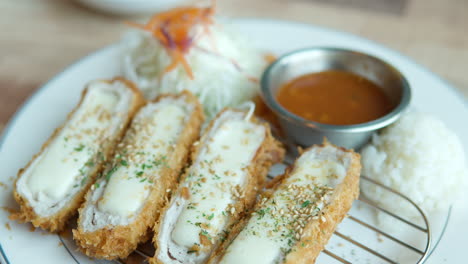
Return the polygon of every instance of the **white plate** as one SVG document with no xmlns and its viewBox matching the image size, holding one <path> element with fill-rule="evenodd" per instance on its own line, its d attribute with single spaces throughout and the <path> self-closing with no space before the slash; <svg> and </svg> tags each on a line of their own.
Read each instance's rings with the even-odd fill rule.
<svg viewBox="0 0 468 264">
<path fill-rule="evenodd" d="M 393 64 L 406 75 L 413 89 L 412 107 L 432 114 L 441 119 L 462 138 L 465 150 L 468 150 L 468 107 L 463 95 L 457 93 L 452 87 L 430 72 L 395 52 L 364 39 L 347 34 L 309 25 L 272 20 L 240 19 L 232 22 L 240 31 L 251 37 L 257 46 L 277 54 L 281 54 L 295 49 L 314 46 L 330 46 L 348 48 L 375 55 Z M 66 115 L 78 101 L 80 92 L 88 81 L 98 78 L 109 78 L 120 74 L 119 47 L 110 46 L 90 55 L 68 68 L 45 85 L 34 94 L 15 115 L 6 129 L 0 143 L 0 181 L 7 184 L 7 192 L 0 185 L 0 206 L 15 207 L 11 192 L 12 182 L 17 172 L 39 149 L 41 145 L 58 125 L 64 120 Z M 6 211 L 0 209 L 0 250 L 6 263 L 34 263 L 38 262 L 57 263 L 92 263 L 94 262 L 76 251 L 70 238 L 65 238 L 65 243 L 70 249 L 61 245 L 59 236 L 47 234 L 38 230 L 34 232 L 29 232 L 29 226 L 10 221 Z M 462 206 L 468 203 L 468 198 L 465 197 L 454 205 L 445 235 L 427 263 L 462 263 L 465 259 L 465 252 L 468 241 L 468 210 Z M 435 233 L 434 245 L 442 234 L 449 214 L 445 213 L 430 220 Z M 363 256 L 356 256 L 355 251 L 345 252 L 339 248 L 331 248 L 361 263 L 375 263 Z M 333 263 L 331 259 L 321 255 L 317 263 Z M 403 254 L 394 251 L 393 256 Z M 7 222 L 11 229 L 7 229 Z"/>
</svg>

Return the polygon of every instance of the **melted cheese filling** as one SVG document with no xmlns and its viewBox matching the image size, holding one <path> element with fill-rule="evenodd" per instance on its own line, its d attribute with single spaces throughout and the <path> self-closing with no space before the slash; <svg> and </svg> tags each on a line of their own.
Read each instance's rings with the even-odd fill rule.
<svg viewBox="0 0 468 264">
<path fill-rule="evenodd" d="M 343 179 L 346 175 L 346 169 L 348 165 L 343 161 L 318 158 L 314 148 L 304 153 L 297 161 L 293 170 L 287 180 L 275 192 L 270 198 L 261 201 L 262 205 L 252 216 L 245 227 L 228 248 L 220 263 L 227 264 L 241 263 L 246 264 L 262 264 L 281 263 L 287 254 L 300 238 L 304 227 L 308 222 L 320 219 L 320 212 L 328 202 L 333 190 Z"/>
<path fill-rule="evenodd" d="M 176 244 L 189 248 L 200 243 L 200 233 L 210 239 L 215 239 L 218 234 L 222 232 L 227 221 L 229 212 L 225 211 L 234 200 L 233 193 L 233 188 L 241 189 L 246 179 L 247 172 L 245 171 L 264 139 L 265 132 L 263 127 L 241 119 L 232 119 L 226 121 L 221 125 L 203 148 L 197 160 L 190 170 L 184 185 L 188 191 L 189 203 L 182 211 L 172 233 L 172 239 Z M 206 223 L 205 228 L 197 223 Z"/>
<path fill-rule="evenodd" d="M 185 117 L 187 113 L 182 105 L 171 104 L 167 101 L 163 101 L 162 103 L 148 106 L 138 117 L 133 127 L 136 131 L 135 135 L 128 137 L 123 143 L 127 145 L 126 150 L 126 154 L 121 154 L 122 156 L 116 170 L 110 177 L 110 179 L 105 188 L 102 198 L 97 204 L 100 211 L 125 217 L 130 217 L 138 212 L 144 203 L 149 194 L 152 184 L 156 181 L 161 168 L 165 166 L 166 160 L 184 126 Z M 148 112 L 154 112 L 148 117 Z"/>
<path fill-rule="evenodd" d="M 175 197 L 163 220 L 163 227 L 158 239 L 162 241 L 159 258 L 168 263 L 177 263 L 181 261 L 185 263 L 200 263 L 204 261 L 210 252 L 210 246 L 219 242 L 226 234 L 226 225 L 231 216 L 232 208 L 230 207 L 238 201 L 248 177 L 248 168 L 264 140 L 266 131 L 264 126 L 245 120 L 245 114 L 241 112 L 226 111 L 217 119 L 205 138 L 201 143 L 200 151 L 196 159 L 190 168 L 185 180 L 179 187 L 179 196 Z M 193 252 L 196 247 L 200 249 L 199 254 Z M 175 262 L 169 255 L 178 260 Z"/>
<path fill-rule="evenodd" d="M 18 182 L 18 191 L 27 198 L 37 214 L 45 216 L 53 214 L 62 208 L 66 201 L 83 187 L 88 181 L 89 173 L 95 168 L 100 151 L 100 147 L 105 141 L 114 138 L 122 121 L 126 116 L 130 105 L 131 93 L 121 82 L 107 83 L 98 81 L 90 84 L 82 103 L 62 129 L 60 133 L 53 139 L 39 157 L 35 159 L 25 172 Z"/>
</svg>

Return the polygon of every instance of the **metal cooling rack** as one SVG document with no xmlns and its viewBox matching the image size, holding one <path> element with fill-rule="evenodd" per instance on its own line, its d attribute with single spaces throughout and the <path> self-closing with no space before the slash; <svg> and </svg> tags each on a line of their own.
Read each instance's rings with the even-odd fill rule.
<svg viewBox="0 0 468 264">
<path fill-rule="evenodd" d="M 375 233 L 376 236 L 381 236 L 409 251 L 411 251 L 418 256 L 417 264 L 424 263 L 428 256 L 431 243 L 431 232 L 428 219 L 420 207 L 415 204 L 411 199 L 404 195 L 365 176 L 361 176 L 361 180 L 377 186 L 383 190 L 391 193 L 405 200 L 413 206 L 418 212 L 424 224 L 424 226 L 415 223 L 405 219 L 401 216 L 382 207 L 361 194 L 358 200 L 363 205 L 385 214 L 415 230 L 422 233 L 425 238 L 425 245 L 424 249 L 420 249 L 411 245 L 408 241 L 404 241 L 389 233 L 380 229 L 373 225 L 369 224 L 369 219 L 364 219 L 351 215 L 346 216 L 348 219 L 368 230 Z M 398 262 L 394 256 L 389 256 L 372 247 L 372 245 L 367 245 L 336 230 L 333 235 L 340 238 L 343 241 L 368 253 L 386 263 L 397 264 Z M 131 254 L 127 260 L 116 261 L 116 263 L 124 264 L 147 263 L 147 258 L 154 256 L 154 249 L 151 245 L 147 243 L 136 250 Z M 356 263 L 349 260 L 348 257 L 341 256 L 332 250 L 324 249 L 323 253 L 342 263 Z M 270 174 L 269 179 L 274 178 Z"/>
<path fill-rule="evenodd" d="M 426 216 L 420 207 L 409 198 L 402 194 L 365 176 L 361 176 L 360 179 L 375 185 L 402 198 L 411 204 L 419 213 L 425 225 L 423 226 L 412 222 L 405 219 L 399 215 L 384 208 L 361 194 L 358 200 L 367 206 L 379 211 L 393 218 L 422 233 L 425 237 L 425 245 L 424 249 L 419 249 L 402 240 L 397 238 L 393 235 L 378 228 L 357 217 L 348 214 L 348 219 L 374 232 L 379 235 L 384 237 L 408 250 L 413 252 L 419 256 L 416 264 L 424 263 L 428 256 L 431 245 L 431 232 L 429 222 Z M 386 263 L 397 264 L 398 262 L 390 256 L 387 256 L 370 247 L 372 245 L 365 245 L 348 236 L 342 234 L 341 232 L 335 231 L 333 235 L 341 238 L 347 242 L 364 250 L 385 262 Z M 352 263 L 352 262 L 326 249 L 322 252 L 337 260 L 342 263 Z"/>
</svg>

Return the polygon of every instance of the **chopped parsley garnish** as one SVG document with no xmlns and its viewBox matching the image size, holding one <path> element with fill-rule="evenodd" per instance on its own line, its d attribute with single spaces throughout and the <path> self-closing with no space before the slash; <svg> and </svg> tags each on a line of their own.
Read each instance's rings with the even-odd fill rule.
<svg viewBox="0 0 468 264">
<path fill-rule="evenodd" d="M 142 164 L 141 166 L 142 170 L 145 170 L 146 168 L 150 169 L 154 167 L 153 166 L 149 164 Z"/>
<path fill-rule="evenodd" d="M 214 217 L 214 213 L 213 213 L 207 217 L 208 220 L 212 220 Z"/>
<path fill-rule="evenodd" d="M 138 171 L 137 173 L 136 171 L 136 176 L 139 177 L 141 177 L 142 176 L 144 172 L 142 171 Z"/>
<path fill-rule="evenodd" d="M 166 156 L 162 156 L 162 157 L 156 160 L 152 161 L 152 164 L 157 167 L 162 165 L 163 166 L 167 168 L 170 167 L 167 164 L 167 158 Z"/>
<path fill-rule="evenodd" d="M 86 162 L 85 165 L 85 166 L 92 167 L 96 164 L 94 162 L 90 160 L 91 161 Z"/>
<path fill-rule="evenodd" d="M 221 242 L 224 242 L 227 238 L 229 234 L 229 232 L 225 230 L 222 230 L 222 233 L 220 234 L 221 238 Z"/>
<path fill-rule="evenodd" d="M 78 152 L 82 151 L 85 147 L 83 144 L 81 144 L 77 147 L 73 149 Z"/>
<path fill-rule="evenodd" d="M 120 163 L 121 165 L 127 167 L 128 166 L 128 162 L 125 160 L 121 160 Z"/>
<path fill-rule="evenodd" d="M 109 181 L 112 175 L 116 170 L 117 172 L 118 167 L 116 166 L 113 167 L 107 172 L 105 176 L 107 182 L 108 181 Z"/>
<path fill-rule="evenodd" d="M 83 167 L 79 169 L 79 171 L 80 175 L 85 176 L 86 172 L 85 168 Z"/>
<path fill-rule="evenodd" d="M 94 186 L 96 189 L 100 187 L 100 185 L 97 181 L 94 185 Z"/>
<path fill-rule="evenodd" d="M 265 215 L 267 213 L 270 211 L 270 208 L 266 208 L 268 209 L 261 209 L 256 212 L 258 215 L 259 216 L 258 219 L 262 219 Z"/>
<path fill-rule="evenodd" d="M 88 178 L 88 176 L 87 176 L 82 179 L 80 184 L 82 185 L 80 186 L 84 186 L 85 185 Z"/>
<path fill-rule="evenodd" d="M 308 206 L 308 204 L 309 206 L 311 202 L 308 200 L 306 200 L 306 201 L 302 203 L 301 207 L 304 208 Z"/>
<path fill-rule="evenodd" d="M 206 237 L 210 240 L 212 239 L 208 232 L 206 230 L 202 230 L 201 232 L 201 236 L 202 235 Z"/>
<path fill-rule="evenodd" d="M 144 179 L 140 180 L 140 182 L 144 182 L 148 179 L 146 178 L 142 178 Z"/>
</svg>

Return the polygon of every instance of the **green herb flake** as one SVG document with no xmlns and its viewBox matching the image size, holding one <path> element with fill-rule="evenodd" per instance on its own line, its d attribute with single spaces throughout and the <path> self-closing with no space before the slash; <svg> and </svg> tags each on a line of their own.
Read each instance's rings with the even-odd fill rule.
<svg viewBox="0 0 468 264">
<path fill-rule="evenodd" d="M 308 206 L 308 204 L 309 206 L 311 202 L 308 200 L 306 200 L 306 201 L 302 203 L 301 208 L 304 208 Z"/>
<path fill-rule="evenodd" d="M 201 236 L 202 235 L 206 237 L 210 240 L 212 240 L 211 236 L 209 234 L 206 230 L 202 230 L 201 232 Z"/>
<path fill-rule="evenodd" d="M 121 160 L 120 163 L 121 165 L 127 167 L 128 166 L 128 162 L 125 160 Z"/>
<path fill-rule="evenodd" d="M 108 181 L 109 181 L 112 175 L 116 170 L 117 172 L 118 167 L 116 166 L 113 167 L 107 172 L 105 177 L 107 182 Z"/>
<path fill-rule="evenodd" d="M 142 171 L 138 171 L 137 173 L 136 171 L 136 176 L 139 177 L 140 177 L 145 173 Z"/>
<path fill-rule="evenodd" d="M 162 157 L 153 161 L 152 162 L 153 165 L 157 167 L 162 166 L 166 167 L 164 168 L 169 168 L 168 164 L 167 163 L 167 158 L 166 156 L 162 156 Z"/>
<path fill-rule="evenodd" d="M 214 213 L 211 214 L 211 215 L 207 217 L 208 220 L 212 220 L 214 217 Z"/>
<path fill-rule="evenodd" d="M 97 154 L 98 158 L 98 160 L 103 161 L 105 160 L 105 158 L 102 152 L 100 150 Z"/>
<path fill-rule="evenodd" d="M 88 178 L 88 176 L 87 176 L 82 179 L 80 184 L 82 185 L 80 186 L 84 186 L 85 185 Z"/>
<path fill-rule="evenodd" d="M 100 187 L 100 185 L 97 181 L 94 185 L 94 189 L 95 187 L 96 189 Z"/>
<path fill-rule="evenodd" d="M 146 178 L 142 178 L 144 179 L 140 180 L 140 182 L 144 182 L 148 179 Z"/>
<path fill-rule="evenodd" d="M 259 215 L 257 216 L 259 216 L 258 219 L 262 219 L 265 215 L 267 213 L 272 209 L 269 208 L 265 208 L 267 209 L 261 209 L 255 212 Z"/>
<path fill-rule="evenodd" d="M 78 152 L 82 151 L 85 147 L 83 144 L 81 144 L 77 147 L 73 149 Z"/>
</svg>

